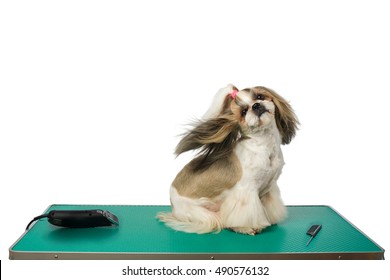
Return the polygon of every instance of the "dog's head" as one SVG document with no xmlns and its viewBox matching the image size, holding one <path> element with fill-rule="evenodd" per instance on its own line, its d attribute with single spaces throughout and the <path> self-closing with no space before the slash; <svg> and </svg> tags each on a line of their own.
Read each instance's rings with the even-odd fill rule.
<svg viewBox="0 0 390 280">
<path fill-rule="evenodd" d="M 288 102 L 274 91 L 265 87 L 256 87 L 239 90 L 231 84 L 217 92 L 213 102 L 201 121 L 195 125 L 193 129 L 188 132 L 179 143 L 176 149 L 176 155 L 191 150 L 200 149 L 203 159 L 199 165 L 200 169 L 208 166 L 215 161 L 224 157 L 231 152 L 236 142 L 244 137 L 249 137 L 263 133 L 279 133 L 281 144 L 288 144 L 295 135 L 299 123 L 294 112 Z"/>
<path fill-rule="evenodd" d="M 287 101 L 275 92 L 273 90 L 259 86 L 257 87 L 249 88 L 239 91 L 235 88 L 232 94 L 226 98 L 225 110 L 227 109 L 226 113 L 230 110 L 239 122 L 243 135 L 249 135 L 257 133 L 269 127 L 274 123 L 276 125 L 281 137 L 282 144 L 288 144 L 295 135 L 297 129 L 298 121 L 291 107 Z"/>
</svg>

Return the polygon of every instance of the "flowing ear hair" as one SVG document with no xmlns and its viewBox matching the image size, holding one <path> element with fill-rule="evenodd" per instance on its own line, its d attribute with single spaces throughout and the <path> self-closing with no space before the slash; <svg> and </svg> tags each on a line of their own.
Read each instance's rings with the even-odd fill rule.
<svg viewBox="0 0 390 280">
<path fill-rule="evenodd" d="M 227 101 L 227 97 L 234 91 L 232 90 L 237 90 L 237 89 L 234 85 L 230 84 L 225 87 L 220 89 L 215 95 L 213 100 L 209 108 L 203 116 L 202 119 L 208 119 L 218 117 L 226 107 L 226 105 L 231 105 L 226 102 Z"/>
<path fill-rule="evenodd" d="M 272 95 L 275 106 L 276 107 L 275 112 L 275 121 L 282 138 L 282 144 L 289 144 L 294 137 L 298 128 L 299 122 L 290 104 L 282 97 L 272 90 L 267 88 L 267 89 Z"/>
<path fill-rule="evenodd" d="M 203 170 L 219 160 L 227 158 L 231 153 L 235 145 L 239 138 L 240 132 L 240 127 L 238 122 L 230 110 L 224 110 L 220 116 L 213 118 L 201 121 L 195 124 L 194 128 L 186 133 L 177 146 L 175 152 L 178 155 L 187 151 L 200 149 L 198 154 L 199 156 L 194 163 L 194 171 Z M 226 97 L 225 103 L 229 102 L 230 97 Z"/>
</svg>

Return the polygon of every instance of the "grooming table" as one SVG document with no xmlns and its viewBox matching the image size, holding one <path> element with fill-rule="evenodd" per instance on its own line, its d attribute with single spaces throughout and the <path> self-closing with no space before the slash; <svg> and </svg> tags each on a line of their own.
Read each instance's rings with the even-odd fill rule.
<svg viewBox="0 0 390 280">
<path fill-rule="evenodd" d="M 52 210 L 76 210 L 99 209 L 110 211 L 119 218 L 120 225 L 116 227 L 84 228 L 82 229 L 62 228 L 51 225 L 46 219 L 39 220 L 14 243 L 9 250 L 9 259 L 384 259 L 384 250 L 329 206 L 288 206 L 288 218 L 279 224 L 268 227 L 262 233 L 255 236 L 242 235 L 228 230 L 224 230 L 217 234 L 193 234 L 178 232 L 167 227 L 155 218 L 157 213 L 161 211 L 170 211 L 170 206 L 72 205 L 52 205 L 45 212 Z M 306 233 L 312 224 L 322 224 L 322 229 L 307 247 L 306 245 L 310 237 Z"/>
</svg>

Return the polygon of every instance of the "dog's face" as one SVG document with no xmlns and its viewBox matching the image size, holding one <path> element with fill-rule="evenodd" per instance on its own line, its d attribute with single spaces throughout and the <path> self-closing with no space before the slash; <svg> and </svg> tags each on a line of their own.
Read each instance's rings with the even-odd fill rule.
<svg viewBox="0 0 390 280">
<path fill-rule="evenodd" d="M 295 133 L 298 122 L 292 109 L 286 100 L 272 90 L 264 87 L 258 86 L 259 87 L 247 88 L 240 91 L 234 88 L 235 93 L 226 97 L 224 111 L 231 111 L 238 122 L 244 135 L 256 133 L 272 124 L 274 119 L 281 136 L 283 144 L 288 144 L 295 135 Z"/>
<path fill-rule="evenodd" d="M 241 129 L 244 134 L 252 134 L 257 132 L 271 124 L 275 114 L 275 105 L 273 102 L 273 97 L 269 91 L 264 88 L 260 87 L 256 87 L 254 88 L 250 88 L 240 91 L 234 96 L 233 100 L 230 105 L 230 109 L 239 121 Z"/>
</svg>

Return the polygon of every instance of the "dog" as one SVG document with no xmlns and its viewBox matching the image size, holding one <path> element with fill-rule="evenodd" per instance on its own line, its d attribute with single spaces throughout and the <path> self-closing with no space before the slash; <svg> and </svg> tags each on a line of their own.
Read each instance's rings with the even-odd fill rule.
<svg viewBox="0 0 390 280">
<path fill-rule="evenodd" d="M 225 228 L 242 234 L 255 235 L 270 225 L 278 223 L 286 217 L 287 211 L 281 197 L 277 181 L 281 173 L 284 162 L 281 148 L 281 144 L 289 144 L 294 137 L 298 128 L 299 122 L 292 108 L 288 102 L 273 90 L 260 86 L 238 90 L 234 85 L 229 85 L 217 92 L 210 107 L 201 120 L 195 124 L 191 130 L 184 134 L 175 151 L 177 155 L 193 150 L 198 150 L 199 154 L 179 172 L 173 182 L 170 189 L 170 197 L 172 212 L 163 212 L 158 214 L 157 218 L 173 229 L 184 232 L 201 234 L 220 231 Z"/>
</svg>

